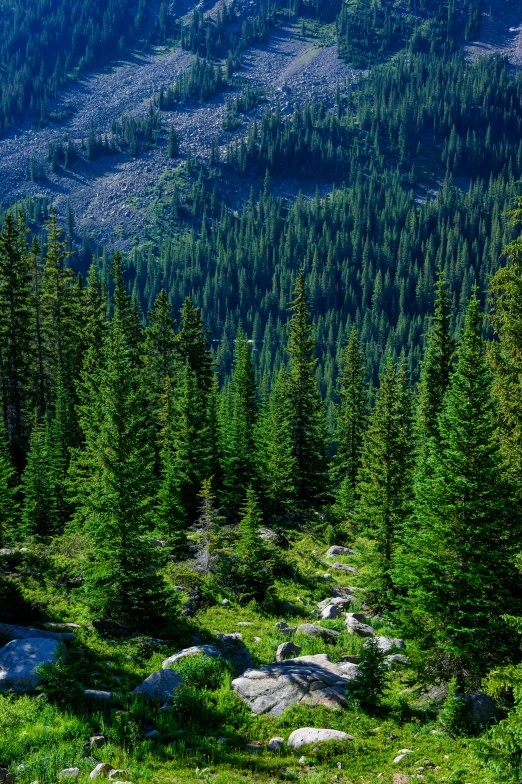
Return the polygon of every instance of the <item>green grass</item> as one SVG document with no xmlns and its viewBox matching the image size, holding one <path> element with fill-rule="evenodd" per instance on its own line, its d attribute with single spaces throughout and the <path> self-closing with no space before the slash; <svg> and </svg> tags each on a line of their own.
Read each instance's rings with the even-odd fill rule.
<svg viewBox="0 0 522 784">
<path fill-rule="evenodd" d="M 164 658 L 189 643 L 193 634 L 210 643 L 216 633 L 241 631 L 257 666 L 273 661 L 278 644 L 288 639 L 274 627 L 281 618 L 293 625 L 309 621 L 318 601 L 332 594 L 332 584 L 323 580 L 325 545 L 311 535 L 296 537 L 285 555 L 288 575 L 277 578 L 271 597 L 263 604 L 237 605 L 230 596 L 227 607 L 220 603 L 225 596 L 214 590 L 214 598 L 190 624 L 180 625 L 179 638 L 156 648 L 146 639 L 105 639 L 87 625 L 87 614 L 71 581 L 71 561 L 81 560 L 81 544 L 73 539 L 53 549 L 15 557 L 9 569 L 21 600 L 29 608 L 39 604 L 38 619 L 77 621 L 84 625 L 68 648 L 65 660 L 49 670 L 39 695 L 0 696 L 0 763 L 16 773 L 18 784 L 55 784 L 60 769 L 79 766 L 83 783 L 99 760 L 126 771 L 126 780 L 139 784 L 147 782 L 212 782 L 220 784 L 305 781 L 312 784 L 383 782 L 391 784 L 394 772 L 423 775 L 425 783 L 446 781 L 450 784 L 496 784 L 493 776 L 475 762 L 471 753 L 476 739 L 448 737 L 438 722 L 435 712 L 418 701 L 414 670 L 402 666 L 393 672 L 388 690 L 379 708 L 369 712 L 353 702 L 343 711 L 293 706 L 279 718 L 253 715 L 230 688 L 231 668 L 222 665 L 185 663 L 179 666 L 190 685 L 176 695 L 172 709 L 162 711 L 159 704 L 132 695 L 133 688 L 152 672 L 160 668 Z M 331 744 L 291 752 L 285 746 L 278 752 L 247 749 L 247 743 L 264 742 L 277 735 L 287 738 L 292 730 L 306 725 L 344 730 L 356 738 L 351 744 Z M 328 653 L 332 659 L 361 650 L 362 641 L 346 632 L 341 620 L 320 623 L 342 632 L 333 645 L 300 634 L 291 638 L 302 647 L 302 654 Z M 106 688 L 114 694 L 111 702 L 102 704 L 84 697 L 84 688 Z M 90 750 L 88 738 L 101 732 L 108 741 L 102 749 Z M 187 567 L 167 566 L 168 580 L 175 582 Z M 355 576 L 335 573 L 335 582 L 352 586 Z M 414 751 L 398 765 L 392 760 L 403 747 Z M 157 728 L 160 736 L 149 741 L 143 737 L 148 726 Z M 378 632 L 391 632 L 384 624 L 375 623 Z M 236 626 L 241 621 L 251 622 L 251 627 Z M 303 754 L 307 764 L 298 762 Z"/>
</svg>

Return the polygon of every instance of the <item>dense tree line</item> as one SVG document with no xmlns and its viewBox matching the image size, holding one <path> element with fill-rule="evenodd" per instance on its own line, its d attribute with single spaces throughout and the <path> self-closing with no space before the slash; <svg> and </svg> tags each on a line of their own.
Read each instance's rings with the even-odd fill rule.
<svg viewBox="0 0 522 784">
<path fill-rule="evenodd" d="M 132 38 L 143 25 L 147 11 L 147 0 L 140 0 L 133 14 L 129 13 L 128 4 L 123 0 L 99 0 L 86 4 L 80 0 L 38 0 L 29 4 L 19 0 L 12 2 L 2 0 L 0 9 L 0 133 L 15 124 L 29 108 L 35 121 L 45 122 L 48 116 L 48 99 L 55 99 L 64 84 L 86 68 L 92 67 L 111 51 L 124 47 L 126 41 Z"/>
</svg>

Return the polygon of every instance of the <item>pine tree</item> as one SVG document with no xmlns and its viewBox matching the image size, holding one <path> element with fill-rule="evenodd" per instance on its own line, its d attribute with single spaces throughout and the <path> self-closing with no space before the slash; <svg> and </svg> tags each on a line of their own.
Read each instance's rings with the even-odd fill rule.
<svg viewBox="0 0 522 784">
<path fill-rule="evenodd" d="M 416 518 L 419 524 L 410 534 L 395 576 L 409 592 L 403 606 L 405 623 L 443 675 L 456 678 L 460 690 L 468 683 L 474 686 L 491 666 L 509 654 L 510 636 L 498 608 L 509 614 L 521 609 L 516 587 L 518 575 L 512 559 L 520 546 L 520 521 L 510 501 L 510 490 L 503 480 L 498 442 L 494 436 L 494 406 L 491 394 L 491 377 L 486 362 L 482 331 L 482 319 L 475 288 L 467 312 L 455 370 L 451 376 L 439 422 L 439 440 L 430 455 L 429 469 L 423 490 L 416 498 Z"/>
<path fill-rule="evenodd" d="M 44 421 L 35 423 L 30 439 L 26 466 L 21 478 L 21 486 L 23 495 L 22 520 L 22 530 L 25 535 L 47 538 L 59 533 L 59 522 L 57 490 L 55 479 L 58 469 L 54 462 L 55 455 L 52 449 L 52 438 L 50 432 L 50 418 L 48 414 Z"/>
<path fill-rule="evenodd" d="M 286 349 L 290 358 L 286 391 L 289 397 L 292 413 L 291 429 L 292 435 L 292 445 L 296 471 L 295 479 L 296 499 L 300 505 L 324 500 L 327 488 L 326 443 L 326 435 L 324 413 L 315 379 L 315 367 L 317 363 L 315 356 L 315 346 L 312 336 L 313 329 L 310 319 L 311 308 L 303 271 L 297 277 L 294 292 L 294 298 L 290 306 L 292 315 L 288 325 L 288 344 Z"/>
<path fill-rule="evenodd" d="M 169 130 L 168 142 L 167 153 L 170 158 L 176 158 L 179 154 L 179 139 L 177 134 L 173 125 L 172 124 Z"/>
<path fill-rule="evenodd" d="M 154 306 L 148 313 L 149 324 L 145 329 L 145 336 L 143 348 L 144 360 L 144 382 L 151 405 L 157 418 L 167 377 L 174 379 L 174 367 L 176 351 L 175 321 L 172 315 L 172 307 L 168 299 L 166 292 L 163 288 L 156 298 Z"/>
<path fill-rule="evenodd" d="M 153 555 L 149 539 L 152 526 L 151 515 L 154 492 L 153 461 L 142 403 L 132 359 L 119 311 L 115 312 L 104 348 L 104 363 L 100 373 L 100 384 L 97 397 L 90 401 L 93 412 L 92 421 L 86 417 L 82 420 L 85 438 L 84 472 L 77 494 L 85 531 L 90 542 L 90 560 L 85 566 L 85 593 L 88 602 L 95 611 L 117 620 L 132 622 L 139 616 L 146 622 L 158 613 L 158 603 L 162 597 L 162 582 L 153 575 Z"/>
<path fill-rule="evenodd" d="M 41 288 L 42 278 L 41 251 L 37 238 L 33 236 L 30 252 L 30 271 L 32 282 L 31 308 L 33 319 L 33 336 L 34 340 L 32 377 L 33 381 L 35 407 L 38 419 L 44 416 L 47 396 L 46 391 L 46 380 L 44 364 L 44 343 L 42 313 Z"/>
<path fill-rule="evenodd" d="M 208 394 L 212 388 L 213 380 L 213 363 L 209 345 L 201 314 L 201 310 L 193 305 L 188 297 L 181 308 L 181 328 L 177 334 L 177 348 L 182 366 L 186 361 L 195 375 L 197 386 L 204 394 Z"/>
<path fill-rule="evenodd" d="M 238 538 L 235 549 L 235 558 L 232 563 L 231 574 L 232 581 L 241 601 L 264 600 L 268 588 L 272 580 L 270 554 L 266 545 L 260 538 L 258 531 L 262 524 L 263 517 L 255 491 L 251 487 L 247 489 L 238 526 Z"/>
<path fill-rule="evenodd" d="M 17 494 L 18 490 L 16 478 L 16 473 L 11 460 L 7 444 L 7 439 L 0 432 L 0 547 L 3 547 L 8 539 L 13 538 L 18 527 L 19 517 L 19 505 L 17 499 Z"/>
<path fill-rule="evenodd" d="M 499 341 L 489 344 L 488 359 L 493 372 L 493 393 L 499 405 L 497 424 L 503 456 L 508 470 L 517 488 L 517 493 L 522 494 L 522 407 L 520 403 L 520 387 L 522 383 L 522 238 L 518 238 L 505 249 L 508 263 L 498 271 L 492 279 L 490 284 L 491 306 L 491 323 Z M 522 223 L 522 198 L 512 216 L 515 222 Z"/>
<path fill-rule="evenodd" d="M 245 333 L 238 327 L 235 348 L 231 382 L 228 389 L 225 421 L 223 425 L 224 506 L 233 516 L 237 514 L 248 487 L 256 480 L 256 465 L 255 432 L 259 410 L 254 368 L 250 348 Z"/>
<path fill-rule="evenodd" d="M 3 228 L 0 234 L 0 379 L 3 409 L 3 418 L 13 459 L 16 467 L 20 470 L 23 464 L 26 445 L 27 429 L 24 425 L 24 402 L 29 391 L 28 386 L 30 364 L 31 336 L 30 306 L 31 298 L 31 284 L 26 246 L 26 230 L 23 216 L 20 212 L 17 222 L 9 213 L 5 219 Z"/>
<path fill-rule="evenodd" d="M 139 364 L 139 352 L 142 339 L 142 331 L 139 308 L 137 304 L 127 292 L 124 280 L 124 275 L 123 260 L 120 252 L 116 251 L 113 256 L 110 271 L 114 284 L 113 303 L 114 313 L 117 314 L 123 330 L 124 335 L 131 352 L 131 358 L 136 366 Z"/>
<path fill-rule="evenodd" d="M 215 497 L 212 491 L 212 477 L 203 481 L 199 495 L 199 516 L 192 527 L 196 541 L 196 568 L 204 573 L 214 572 L 217 566 L 221 549 L 221 533 L 220 529 L 222 520 L 219 509 L 215 506 Z"/>
<path fill-rule="evenodd" d="M 361 532 L 371 540 L 366 587 L 367 599 L 375 606 L 393 606 L 396 590 L 392 574 L 396 556 L 401 545 L 406 521 L 411 510 L 413 453 L 410 393 L 403 360 L 397 369 L 390 356 L 381 377 L 362 453 L 361 467 L 358 476 L 357 490 L 359 497 L 357 516 Z"/>
<path fill-rule="evenodd" d="M 337 413 L 337 425 L 335 435 L 337 450 L 332 472 L 334 481 L 339 489 L 342 485 L 347 478 L 353 491 L 355 491 L 357 473 L 360 465 L 361 454 L 364 435 L 367 423 L 368 395 L 365 364 L 355 330 L 353 328 L 343 354 L 342 367 L 339 377 L 339 389 L 340 403 Z"/>
</svg>

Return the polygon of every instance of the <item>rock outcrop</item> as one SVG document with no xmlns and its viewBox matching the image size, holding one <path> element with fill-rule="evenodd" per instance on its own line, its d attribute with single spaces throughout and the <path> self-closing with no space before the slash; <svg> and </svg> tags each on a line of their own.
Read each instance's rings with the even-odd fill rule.
<svg viewBox="0 0 522 784">
<path fill-rule="evenodd" d="M 321 705 L 335 709 L 343 708 L 346 704 L 345 690 L 349 683 L 358 673 L 357 666 L 349 664 L 333 664 L 325 653 L 308 656 L 303 656 L 263 666 L 258 669 L 247 670 L 242 676 L 232 681 L 232 689 L 257 714 L 267 713 L 277 716 L 281 715 L 289 706 L 299 703 L 311 706 Z"/>
<path fill-rule="evenodd" d="M 365 623 L 367 617 L 362 613 L 346 613 L 345 620 L 345 625 L 348 632 L 355 634 L 361 637 L 370 637 L 374 635 L 375 631 L 371 625 Z"/>
<path fill-rule="evenodd" d="M 341 546 L 336 546 L 334 545 L 329 548 L 326 554 L 326 558 L 332 558 L 337 556 L 341 556 L 356 555 L 355 551 L 347 547 Z"/>
<path fill-rule="evenodd" d="M 320 638 L 325 641 L 331 641 L 340 636 L 340 633 L 334 630 L 324 628 L 314 624 L 305 623 L 298 626 L 297 628 L 297 632 L 305 635 Z"/>
<path fill-rule="evenodd" d="M 56 659 L 59 647 L 59 640 L 42 637 L 23 639 L 15 639 L 0 649 L 0 691 L 11 691 L 20 693 L 32 691 L 41 683 L 41 679 L 37 673 L 37 669 L 40 665 L 53 663 Z"/>
</svg>

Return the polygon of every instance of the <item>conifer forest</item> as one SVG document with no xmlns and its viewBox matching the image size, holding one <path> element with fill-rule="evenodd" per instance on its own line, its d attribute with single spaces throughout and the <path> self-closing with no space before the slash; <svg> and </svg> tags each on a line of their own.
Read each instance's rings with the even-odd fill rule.
<svg viewBox="0 0 522 784">
<path fill-rule="evenodd" d="M 436 784 L 522 783 L 522 2 L 518 0 L 180 0 L 33 0 L 0 1 L 0 784 L 84 784 L 96 778 L 122 784 Z"/>
</svg>

